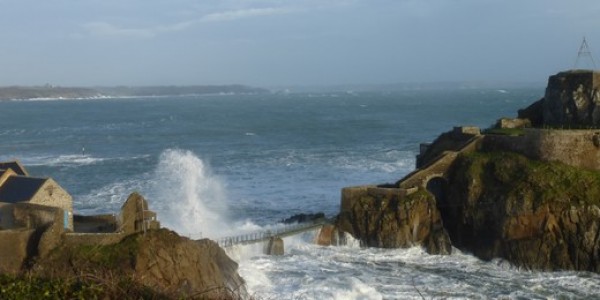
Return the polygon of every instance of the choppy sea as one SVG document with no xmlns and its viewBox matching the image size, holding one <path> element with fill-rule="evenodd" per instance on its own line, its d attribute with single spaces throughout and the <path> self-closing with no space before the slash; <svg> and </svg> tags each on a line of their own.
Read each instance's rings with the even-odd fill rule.
<svg viewBox="0 0 600 300">
<path fill-rule="evenodd" d="M 348 92 L 143 98 L 24 101 L 0 101 L 0 160 L 19 159 L 33 176 L 51 176 L 73 195 L 76 214 L 116 213 L 130 192 L 137 191 L 146 197 L 162 224 L 186 236 L 214 238 L 275 227 L 281 220 L 294 214 L 322 212 L 331 217 L 338 212 L 341 187 L 365 184 L 395 182 L 413 169 L 419 143 L 431 141 L 441 133 L 459 125 L 491 126 L 498 117 L 511 116 L 543 95 L 543 88 L 522 89 L 465 89 L 382 92 Z M 356 243 L 339 247 L 322 247 L 313 244 L 314 232 L 285 239 L 286 254 L 280 257 L 266 256 L 255 246 L 238 247 L 229 251 L 230 256 L 240 263 L 239 273 L 246 279 L 249 293 L 259 299 L 563 299 L 600 298 L 600 275 L 586 272 L 544 272 L 521 270 L 502 260 L 482 261 L 460 250 L 449 256 L 428 255 L 419 248 L 390 250 L 360 248 Z"/>
</svg>

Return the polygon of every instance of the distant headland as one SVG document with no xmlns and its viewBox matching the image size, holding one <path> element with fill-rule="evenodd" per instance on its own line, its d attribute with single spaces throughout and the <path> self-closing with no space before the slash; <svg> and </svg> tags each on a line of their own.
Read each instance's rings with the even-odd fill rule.
<svg viewBox="0 0 600 300">
<path fill-rule="evenodd" d="M 220 94 L 258 94 L 269 92 L 265 89 L 236 84 L 228 85 L 202 85 L 180 86 L 126 86 L 104 87 L 64 87 L 51 85 L 47 84 L 42 86 L 18 86 L 0 87 L 0 100 L 21 100 L 44 99 L 82 99 L 132 97 L 150 97 L 173 96 L 203 95 Z"/>
</svg>

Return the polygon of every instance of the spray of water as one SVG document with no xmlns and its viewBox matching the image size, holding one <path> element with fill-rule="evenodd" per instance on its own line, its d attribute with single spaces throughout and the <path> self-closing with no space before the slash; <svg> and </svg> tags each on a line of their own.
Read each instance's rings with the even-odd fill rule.
<svg viewBox="0 0 600 300">
<path fill-rule="evenodd" d="M 230 219 L 227 213 L 227 196 L 221 179 L 212 173 L 208 165 L 190 151 L 173 149 L 168 149 L 161 154 L 154 176 L 153 195 L 158 201 L 156 209 L 164 226 L 174 229 L 181 234 L 195 238 L 205 237 L 214 238 L 222 236 L 231 232 Z"/>
</svg>

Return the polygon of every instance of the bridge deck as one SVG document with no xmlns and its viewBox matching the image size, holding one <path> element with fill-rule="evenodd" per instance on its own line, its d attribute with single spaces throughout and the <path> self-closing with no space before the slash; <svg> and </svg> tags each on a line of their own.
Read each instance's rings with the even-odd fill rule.
<svg viewBox="0 0 600 300">
<path fill-rule="evenodd" d="M 325 220 L 312 223 L 304 223 L 292 225 L 289 225 L 271 230 L 256 232 L 221 238 L 217 240 L 220 247 L 231 247 L 235 245 L 245 245 L 264 242 L 268 241 L 272 238 L 277 237 L 283 238 L 314 230 L 331 223 L 331 220 Z"/>
</svg>

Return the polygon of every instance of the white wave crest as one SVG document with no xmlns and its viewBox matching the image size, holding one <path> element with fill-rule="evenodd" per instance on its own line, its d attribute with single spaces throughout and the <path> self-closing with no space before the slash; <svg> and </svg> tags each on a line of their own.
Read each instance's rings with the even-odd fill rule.
<svg viewBox="0 0 600 300">
<path fill-rule="evenodd" d="M 102 162 L 106 160 L 106 158 L 100 158 L 89 155 L 74 154 L 76 155 L 43 156 L 33 157 L 29 158 L 25 158 L 21 161 L 25 164 L 31 166 L 70 166 L 89 165 L 98 163 Z"/>
</svg>

